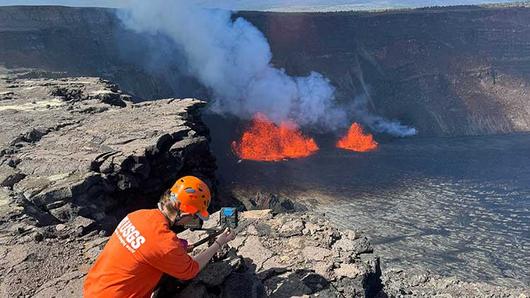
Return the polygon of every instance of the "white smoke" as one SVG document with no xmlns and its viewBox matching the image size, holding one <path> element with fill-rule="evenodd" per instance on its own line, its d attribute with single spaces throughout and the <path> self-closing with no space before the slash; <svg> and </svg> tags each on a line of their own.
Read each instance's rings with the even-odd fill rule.
<svg viewBox="0 0 530 298">
<path fill-rule="evenodd" d="M 368 106 L 368 95 L 361 95 L 363 96 L 358 96 L 353 100 L 352 111 L 356 116 L 362 123 L 370 128 L 374 131 L 382 133 L 387 133 L 394 136 L 405 137 L 412 136 L 417 134 L 417 130 L 413 127 L 407 126 L 402 124 L 396 120 L 389 120 L 382 117 L 374 114 L 369 111 Z M 367 89 L 365 85 L 365 91 L 368 92 L 368 87 Z"/>
<path fill-rule="evenodd" d="M 301 125 L 319 126 L 328 130 L 347 127 L 352 113 L 361 122 L 377 132 L 383 132 L 398 136 L 407 136 L 416 134 L 415 129 L 402 125 L 396 121 L 389 121 L 368 111 L 366 103 L 355 99 L 353 109 L 348 115 L 345 108 L 340 108 L 335 105 L 335 89 L 321 73 L 311 72 L 307 77 L 293 77 L 286 74 L 285 70 L 273 67 L 271 63 L 272 53 L 264 34 L 243 18 L 232 20 L 230 11 L 208 9 L 180 0 L 171 1 L 167 0 L 130 0 L 126 8 L 120 11 L 119 16 L 125 25 L 136 31 L 155 35 L 162 34 L 169 37 L 178 45 L 185 57 L 189 72 L 213 92 L 215 98 L 210 110 L 222 114 L 226 113 L 247 119 L 259 111 L 277 123 L 284 120 L 292 120 Z"/>
<path fill-rule="evenodd" d="M 215 96 L 212 110 L 219 113 L 228 113 L 241 117 L 248 118 L 257 112 L 263 113 L 275 122 L 290 119 L 301 125 L 317 125 L 328 128 L 341 127 L 347 125 L 346 113 L 334 105 L 334 88 L 320 73 L 312 72 L 306 77 L 291 77 L 282 69 L 274 68 L 271 64 L 272 53 L 265 37 L 260 31 L 243 18 L 231 19 L 231 13 L 227 11 L 207 9 L 196 6 L 185 1 L 157 1 L 133 0 L 120 16 L 125 25 L 137 31 L 155 34 L 165 34 L 174 40 L 182 49 L 186 58 L 190 73 L 211 90 Z"/>
<path fill-rule="evenodd" d="M 362 117 L 362 122 L 373 130 L 377 132 L 382 132 L 387 133 L 394 136 L 405 137 L 416 135 L 417 131 L 414 127 L 407 126 L 402 124 L 398 121 L 394 120 L 395 121 L 388 120 L 380 116 L 369 114 L 363 114 Z"/>
</svg>

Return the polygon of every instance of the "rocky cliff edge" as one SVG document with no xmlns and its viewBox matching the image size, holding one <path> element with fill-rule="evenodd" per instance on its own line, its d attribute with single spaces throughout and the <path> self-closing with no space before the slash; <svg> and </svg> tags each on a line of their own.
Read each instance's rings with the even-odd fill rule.
<svg viewBox="0 0 530 298">
<path fill-rule="evenodd" d="M 23 79 L 19 76 L 5 75 L 0 80 L 0 197 L 3 205 L 14 203 L 39 226 L 48 226 L 78 220 L 79 216 L 92 219 L 104 229 L 111 230 L 121 216 L 133 207 L 150 206 L 158 197 L 162 189 L 166 189 L 180 175 L 197 174 L 213 183 L 215 161 L 209 150 L 207 129 L 200 119 L 199 110 L 205 103 L 196 99 L 169 99 L 133 104 L 129 100 L 129 96 L 120 91 L 116 85 L 98 78 L 85 77 L 58 79 Z"/>
</svg>

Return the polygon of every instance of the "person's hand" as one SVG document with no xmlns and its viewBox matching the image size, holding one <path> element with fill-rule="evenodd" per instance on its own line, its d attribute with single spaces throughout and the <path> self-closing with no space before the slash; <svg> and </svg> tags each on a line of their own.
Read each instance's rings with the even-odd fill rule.
<svg viewBox="0 0 530 298">
<path fill-rule="evenodd" d="M 179 239 L 181 238 L 177 239 L 179 240 L 181 246 L 185 251 L 189 253 L 194 249 L 193 245 L 190 245 L 187 240 L 183 239 Z"/>
<path fill-rule="evenodd" d="M 217 242 L 222 246 L 234 239 L 235 239 L 236 235 L 235 232 L 229 229 L 225 229 L 216 239 Z"/>
<path fill-rule="evenodd" d="M 195 247 L 192 245 L 188 245 L 187 249 L 186 247 L 186 252 L 189 253 L 191 253 L 194 249 Z"/>
</svg>

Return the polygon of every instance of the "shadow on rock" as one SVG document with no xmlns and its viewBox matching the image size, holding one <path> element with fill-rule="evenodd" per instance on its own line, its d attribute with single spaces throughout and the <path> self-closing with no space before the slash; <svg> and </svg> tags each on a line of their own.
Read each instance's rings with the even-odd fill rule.
<svg viewBox="0 0 530 298">
<path fill-rule="evenodd" d="M 171 278 L 164 278 L 155 297 L 288 297 L 310 295 L 316 295 L 320 297 L 375 297 L 381 290 L 381 272 L 378 257 L 372 254 L 373 250 L 367 238 L 352 230 L 337 230 L 325 218 L 309 212 L 299 212 L 279 214 L 273 214 L 272 209 L 247 211 L 242 213 L 239 226 L 240 230 L 234 240 L 228 243 L 223 252 L 191 281 L 184 284 Z M 206 236 L 199 231 L 186 231 L 179 234 L 180 238 L 186 239 L 192 243 Z M 205 247 L 198 246 L 192 253 L 196 253 Z"/>
<path fill-rule="evenodd" d="M 183 282 L 168 276 L 164 276 L 161 281 L 158 291 L 154 297 L 158 298 L 171 297 L 239 297 L 248 298 L 275 297 L 288 297 L 309 295 L 330 289 L 330 282 L 322 276 L 310 270 L 303 270 L 287 271 L 283 268 L 273 268 L 257 273 L 256 266 L 251 260 L 247 258 L 239 266 L 233 267 L 227 262 L 210 263 L 199 275 L 195 280 L 188 282 Z M 327 295 L 323 297 L 342 297 L 335 295 Z"/>
</svg>

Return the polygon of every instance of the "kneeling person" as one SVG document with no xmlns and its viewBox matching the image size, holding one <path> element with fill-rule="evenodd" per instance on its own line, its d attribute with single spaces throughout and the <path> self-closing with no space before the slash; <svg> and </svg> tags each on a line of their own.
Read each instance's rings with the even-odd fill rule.
<svg viewBox="0 0 530 298">
<path fill-rule="evenodd" d="M 179 179 L 162 197 L 158 205 L 158 209 L 141 210 L 130 213 L 121 221 L 103 250 L 90 270 L 84 283 L 84 297 L 149 297 L 159 281 L 163 272 L 181 280 L 188 280 L 194 278 L 206 265 L 219 249 L 229 241 L 235 238 L 234 232 L 226 231 L 218 236 L 214 244 L 193 258 L 187 254 L 186 244 L 170 229 L 174 226 L 184 226 L 198 217 L 206 221 L 209 215 L 207 211 L 211 198 L 208 186 L 198 178 L 191 176 L 187 176 Z"/>
</svg>

